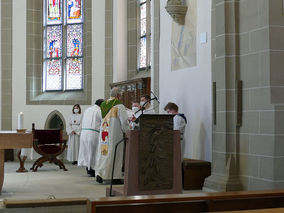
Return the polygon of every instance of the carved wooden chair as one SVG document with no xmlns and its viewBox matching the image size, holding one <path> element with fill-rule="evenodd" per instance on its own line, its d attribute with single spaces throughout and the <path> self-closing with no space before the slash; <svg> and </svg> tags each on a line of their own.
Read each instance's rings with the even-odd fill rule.
<svg viewBox="0 0 284 213">
<path fill-rule="evenodd" d="M 32 126 L 33 138 L 33 147 L 36 152 L 42 156 L 36 160 L 31 169 L 32 171 L 36 172 L 38 168 L 38 167 L 42 167 L 44 162 L 49 161 L 49 163 L 53 163 L 57 165 L 62 169 L 65 171 L 67 171 L 63 162 L 56 158 L 65 150 L 66 146 L 66 140 L 63 140 L 62 134 L 62 130 L 56 129 L 43 130 L 41 129 L 35 129 L 35 126 L 33 122 Z"/>
</svg>

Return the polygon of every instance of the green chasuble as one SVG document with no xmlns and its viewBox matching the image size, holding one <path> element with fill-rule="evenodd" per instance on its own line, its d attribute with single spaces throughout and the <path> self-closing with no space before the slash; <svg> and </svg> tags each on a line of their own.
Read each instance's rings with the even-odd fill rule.
<svg viewBox="0 0 284 213">
<path fill-rule="evenodd" d="M 103 102 L 100 107 L 101 107 L 102 117 L 103 119 L 106 116 L 113 106 L 120 104 L 122 103 L 119 100 L 115 99 L 110 99 L 108 100 Z"/>
</svg>

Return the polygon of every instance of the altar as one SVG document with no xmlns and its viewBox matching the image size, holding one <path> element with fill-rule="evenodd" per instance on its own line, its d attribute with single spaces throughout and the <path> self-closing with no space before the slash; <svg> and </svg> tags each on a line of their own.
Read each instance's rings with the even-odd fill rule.
<svg viewBox="0 0 284 213">
<path fill-rule="evenodd" d="M 4 151 L 5 149 L 30 148 L 32 147 L 33 139 L 32 133 L 19 133 L 15 131 L 0 131 L 0 192 L 1 194 L 4 178 Z"/>
</svg>

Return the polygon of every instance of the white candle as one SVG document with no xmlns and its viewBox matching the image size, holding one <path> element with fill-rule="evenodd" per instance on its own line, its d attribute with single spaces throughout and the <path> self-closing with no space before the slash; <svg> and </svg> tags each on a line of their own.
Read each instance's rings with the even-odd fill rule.
<svg viewBox="0 0 284 213">
<path fill-rule="evenodd" d="M 19 112 L 21 113 L 18 113 L 18 129 L 23 129 L 23 119 L 24 117 L 23 112 Z"/>
</svg>

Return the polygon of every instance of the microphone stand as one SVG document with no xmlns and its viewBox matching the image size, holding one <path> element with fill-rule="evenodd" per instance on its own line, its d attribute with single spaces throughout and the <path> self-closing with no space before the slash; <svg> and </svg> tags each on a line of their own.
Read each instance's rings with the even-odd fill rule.
<svg viewBox="0 0 284 213">
<path fill-rule="evenodd" d="M 124 173 L 125 159 L 125 155 L 126 141 L 129 139 L 127 138 L 125 133 L 123 133 L 123 138 L 119 141 L 117 142 L 115 146 L 114 157 L 112 168 L 111 180 L 110 187 L 109 195 L 110 197 L 114 196 L 116 196 L 112 194 L 113 182 L 114 176 L 114 172 L 116 159 L 117 149 L 120 144 L 123 143 L 123 171 Z"/>
</svg>

